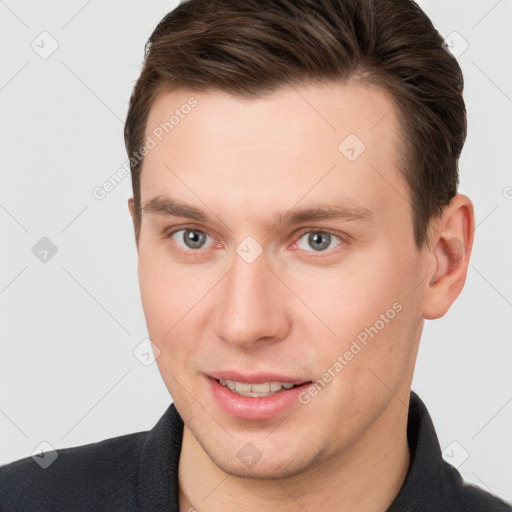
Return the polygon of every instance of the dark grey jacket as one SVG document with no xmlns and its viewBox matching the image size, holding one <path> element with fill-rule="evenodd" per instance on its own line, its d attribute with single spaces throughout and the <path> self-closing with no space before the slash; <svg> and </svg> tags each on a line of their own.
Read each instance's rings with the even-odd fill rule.
<svg viewBox="0 0 512 512">
<path fill-rule="evenodd" d="M 77 447 L 57 450 L 57 459 L 44 470 L 31 456 L 0 467 L 0 512 L 178 512 L 178 464 L 182 442 L 183 421 L 172 403 L 152 430 L 131 434 Z M 412 392 L 409 412 L 408 439 L 411 452 L 411 465 L 402 489 L 387 512 L 512 512 L 512 507 L 480 489 L 464 483 L 458 471 L 443 460 L 439 444 L 431 419 L 423 402 Z"/>
</svg>

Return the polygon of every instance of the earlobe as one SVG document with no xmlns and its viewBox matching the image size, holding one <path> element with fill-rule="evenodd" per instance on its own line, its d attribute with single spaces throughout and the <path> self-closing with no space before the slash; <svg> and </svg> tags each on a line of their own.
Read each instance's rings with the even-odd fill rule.
<svg viewBox="0 0 512 512">
<path fill-rule="evenodd" d="M 431 243 L 430 255 L 435 263 L 435 269 L 426 287 L 423 313 L 424 319 L 433 319 L 441 317 L 445 314 L 461 292 L 465 282 L 474 236 L 474 215 L 473 206 L 470 199 L 466 196 L 459 194 L 452 199 L 437 222 L 437 229 L 434 239 Z"/>
</svg>

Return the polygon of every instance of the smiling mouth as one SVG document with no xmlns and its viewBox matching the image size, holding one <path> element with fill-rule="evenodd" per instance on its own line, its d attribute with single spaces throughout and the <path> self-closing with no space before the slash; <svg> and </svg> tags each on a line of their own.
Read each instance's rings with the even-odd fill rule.
<svg viewBox="0 0 512 512">
<path fill-rule="evenodd" d="M 285 382 L 272 381 L 254 384 L 224 379 L 216 379 L 220 384 L 230 389 L 232 392 L 241 396 L 252 397 L 264 397 L 273 395 L 277 393 L 297 387 L 302 384 L 297 384 Z"/>
</svg>

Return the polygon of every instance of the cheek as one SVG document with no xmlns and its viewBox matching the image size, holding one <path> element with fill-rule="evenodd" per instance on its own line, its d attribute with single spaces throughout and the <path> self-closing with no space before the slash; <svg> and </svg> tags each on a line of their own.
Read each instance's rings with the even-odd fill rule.
<svg viewBox="0 0 512 512">
<path fill-rule="evenodd" d="M 398 300 L 406 286 L 403 280 L 404 274 L 391 268 L 384 270 L 383 258 L 377 256 L 372 261 L 361 258 L 357 262 L 355 258 L 332 268 L 316 268 L 312 266 L 297 267 L 291 271 L 286 271 L 285 280 L 307 308 L 317 317 L 319 327 L 322 322 L 328 333 L 327 326 L 337 334 L 353 335 L 368 325 L 369 322 L 373 323 L 379 318 L 379 314 L 392 307 L 393 303 Z"/>
<path fill-rule="evenodd" d="M 410 348 L 421 317 L 418 296 L 411 292 L 418 280 L 418 264 L 413 257 L 401 258 L 391 246 L 380 252 L 374 252 L 371 258 L 355 258 L 336 268 L 293 273 L 290 279 L 304 303 L 316 315 L 308 315 L 307 325 L 308 335 L 315 347 L 316 358 L 323 368 L 316 368 L 321 371 L 332 366 L 339 356 L 345 354 L 352 371 L 374 363 L 388 372 L 399 366 L 404 367 L 410 355 Z"/>
<path fill-rule="evenodd" d="M 163 245 L 145 243 L 141 240 L 139 251 L 138 271 L 141 296 L 142 303 L 148 326 L 159 337 L 164 335 L 184 317 L 186 313 L 194 307 L 205 293 L 210 281 L 203 275 L 198 273 L 196 265 L 180 265 L 174 262 Z"/>
<path fill-rule="evenodd" d="M 187 364 L 192 364 L 195 359 L 198 347 L 204 335 L 210 315 L 205 314 L 205 309 L 211 301 L 211 294 L 215 293 L 215 286 L 222 275 L 221 269 L 210 269 L 200 265 L 178 263 L 172 259 L 166 249 L 156 244 L 141 244 L 139 250 L 138 272 L 142 304 L 150 338 L 160 351 L 157 363 L 165 380 L 167 381 L 166 373 L 162 371 L 162 366 L 173 373 L 183 373 Z"/>
<path fill-rule="evenodd" d="M 198 325 L 194 316 L 196 310 L 194 306 L 204 292 L 198 279 L 193 279 L 193 271 L 171 264 L 170 259 L 161 248 L 147 246 L 139 249 L 139 258 L 138 269 L 141 298 L 149 336 L 159 352 L 156 362 L 163 380 L 169 392 L 175 401 L 179 402 L 182 395 L 182 383 L 187 379 L 188 365 L 195 350 L 194 340 L 198 339 L 197 333 L 192 330 Z"/>
<path fill-rule="evenodd" d="M 175 296 L 171 291 L 176 288 L 172 273 L 167 271 L 158 251 L 153 251 L 141 242 L 139 252 L 138 268 L 139 282 L 142 303 L 149 331 L 152 336 L 158 333 L 158 339 L 169 327 L 172 320 L 168 315 L 174 310 L 173 305 L 173 300 Z"/>
</svg>

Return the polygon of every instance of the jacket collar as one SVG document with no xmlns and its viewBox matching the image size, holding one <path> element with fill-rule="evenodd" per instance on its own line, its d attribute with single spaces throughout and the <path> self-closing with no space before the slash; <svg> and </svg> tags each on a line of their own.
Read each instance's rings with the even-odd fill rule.
<svg viewBox="0 0 512 512">
<path fill-rule="evenodd" d="M 407 433 L 411 459 L 408 473 L 400 491 L 387 512 L 422 512 L 425 503 L 438 499 L 442 492 L 443 472 L 446 464 L 443 459 L 439 443 L 432 420 L 425 405 L 417 395 L 411 391 L 408 416 Z"/>
<path fill-rule="evenodd" d="M 141 512 L 179 512 L 178 497 L 178 469 L 181 450 L 184 422 L 173 404 L 171 404 L 164 414 L 150 432 L 143 446 L 138 471 L 137 495 L 138 507 Z"/>
</svg>

